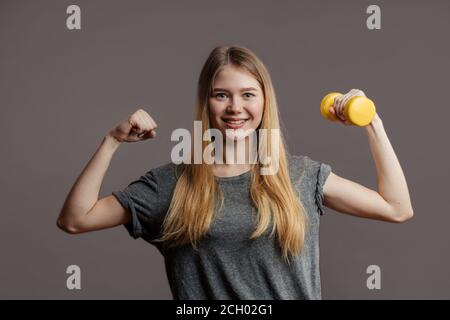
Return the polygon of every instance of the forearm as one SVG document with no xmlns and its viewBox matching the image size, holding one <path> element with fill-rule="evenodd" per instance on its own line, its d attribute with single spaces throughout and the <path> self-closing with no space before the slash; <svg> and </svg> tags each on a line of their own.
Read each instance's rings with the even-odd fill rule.
<svg viewBox="0 0 450 320">
<path fill-rule="evenodd" d="M 67 197 L 60 214 L 59 221 L 74 221 L 82 215 L 84 215 L 94 206 L 98 199 L 99 193 L 104 176 L 110 164 L 113 155 L 117 149 L 120 143 L 112 137 L 108 135 L 103 138 L 103 139 L 100 145 L 81 173 L 74 184 Z"/>
<path fill-rule="evenodd" d="M 406 180 L 403 171 L 392 146 L 385 131 L 382 121 L 376 114 L 371 124 L 364 127 L 368 136 L 369 143 L 371 151 L 375 164 L 377 174 L 378 192 L 390 205 L 394 207 L 399 214 L 405 214 L 413 212 L 409 193 Z"/>
</svg>

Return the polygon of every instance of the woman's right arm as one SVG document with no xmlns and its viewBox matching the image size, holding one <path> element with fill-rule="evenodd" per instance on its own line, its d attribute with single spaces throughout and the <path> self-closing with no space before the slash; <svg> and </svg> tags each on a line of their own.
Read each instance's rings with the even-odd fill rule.
<svg viewBox="0 0 450 320">
<path fill-rule="evenodd" d="M 57 226 L 61 229 L 68 233 L 74 234 L 109 228 L 126 223 L 131 220 L 131 215 L 119 202 L 113 195 L 98 199 L 99 193 L 104 176 L 110 164 L 113 155 L 122 142 L 134 142 L 141 141 L 152 138 L 156 136 L 156 124 L 146 111 L 139 109 L 129 117 L 129 119 L 119 124 L 104 137 L 100 145 L 75 182 L 66 198 L 62 209 L 57 220 Z"/>
</svg>

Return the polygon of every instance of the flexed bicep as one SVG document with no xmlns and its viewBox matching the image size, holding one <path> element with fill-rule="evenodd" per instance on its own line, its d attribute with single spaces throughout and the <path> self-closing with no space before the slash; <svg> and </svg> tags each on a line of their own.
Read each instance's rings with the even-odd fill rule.
<svg viewBox="0 0 450 320">
<path fill-rule="evenodd" d="M 376 191 L 368 188 L 360 184 L 341 177 L 331 172 L 323 187 L 324 195 L 324 205 L 339 212 L 365 218 L 373 219 L 392 222 L 403 222 L 409 218 L 401 212 L 396 212 L 395 208 L 391 205 Z"/>
<path fill-rule="evenodd" d="M 58 226 L 65 231 L 72 234 L 82 233 L 114 227 L 129 222 L 131 219 L 131 215 L 120 203 L 115 196 L 111 195 L 98 200 L 95 204 L 86 214 L 73 217 L 70 221 L 65 222 L 58 220 Z"/>
</svg>

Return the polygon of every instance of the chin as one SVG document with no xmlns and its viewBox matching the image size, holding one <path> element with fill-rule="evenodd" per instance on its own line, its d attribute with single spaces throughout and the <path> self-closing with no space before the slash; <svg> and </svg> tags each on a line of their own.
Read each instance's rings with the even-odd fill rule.
<svg viewBox="0 0 450 320">
<path fill-rule="evenodd" d="M 228 140 L 239 141 L 244 140 L 247 136 L 244 134 L 240 134 L 239 132 L 234 131 L 226 133 L 226 139 Z"/>
<path fill-rule="evenodd" d="M 257 133 L 254 128 L 247 128 L 233 129 L 225 128 L 223 133 L 227 139 L 237 141 L 243 140 L 252 136 L 253 132 Z"/>
</svg>

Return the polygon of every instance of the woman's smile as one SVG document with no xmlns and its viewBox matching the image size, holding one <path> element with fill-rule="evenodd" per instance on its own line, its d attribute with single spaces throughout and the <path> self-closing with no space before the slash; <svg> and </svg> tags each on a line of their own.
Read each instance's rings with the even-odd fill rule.
<svg viewBox="0 0 450 320">
<path fill-rule="evenodd" d="M 241 128 L 246 124 L 249 119 L 249 118 L 244 119 L 240 118 L 222 118 L 223 122 L 224 122 L 226 127 L 230 129 L 237 129 Z"/>
</svg>

